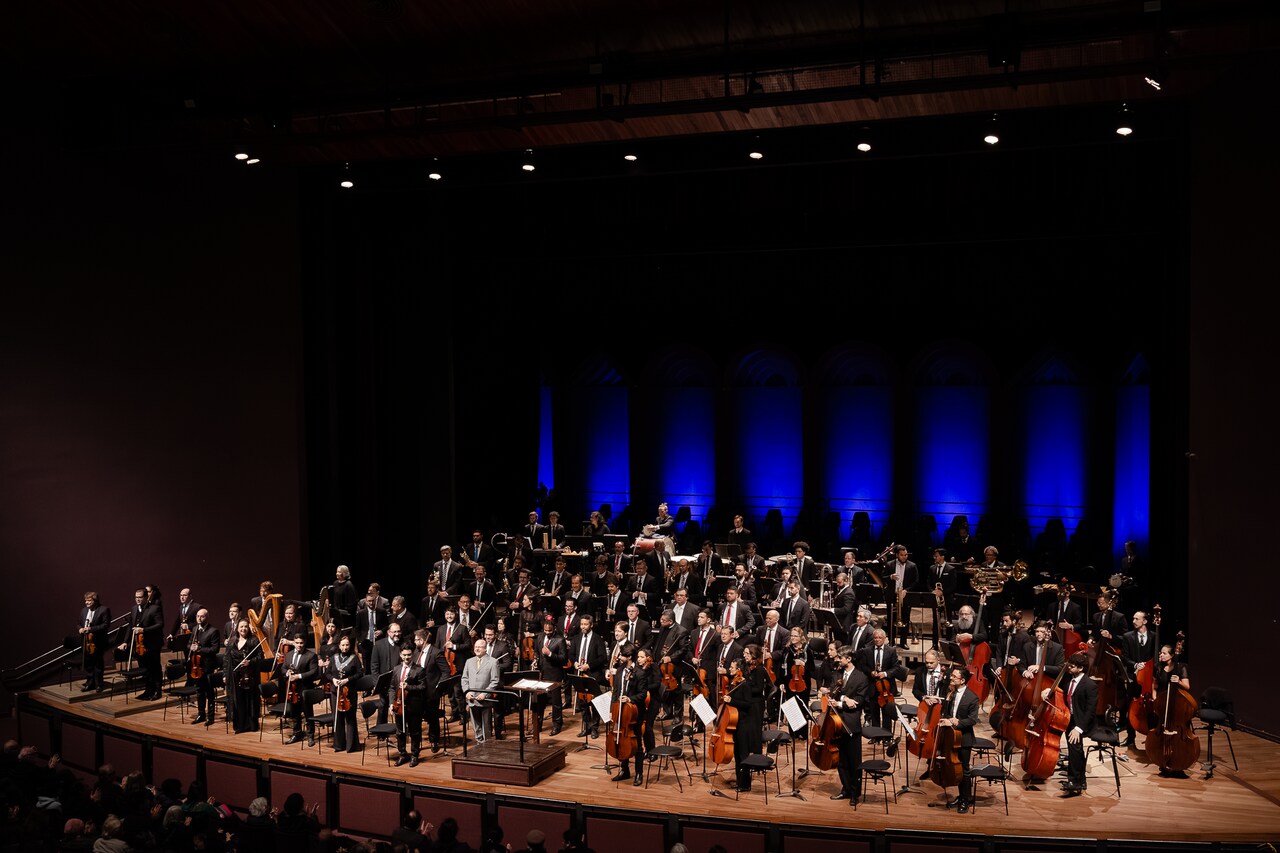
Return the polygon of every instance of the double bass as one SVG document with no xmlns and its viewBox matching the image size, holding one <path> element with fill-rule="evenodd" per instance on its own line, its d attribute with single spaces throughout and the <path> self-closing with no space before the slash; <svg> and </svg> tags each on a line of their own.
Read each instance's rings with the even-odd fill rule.
<svg viewBox="0 0 1280 853">
<path fill-rule="evenodd" d="M 991 691 L 991 683 L 986 676 L 986 668 L 992 657 L 991 645 L 987 642 L 976 643 L 972 639 L 958 643 L 970 675 L 967 687 L 979 696 L 980 705 L 985 703 Z M 973 631 L 975 635 L 982 625 L 983 611 L 988 593 L 985 590 L 981 593 L 979 607 L 975 616 Z"/>
<path fill-rule="evenodd" d="M 1026 746 L 1021 759 L 1021 766 L 1026 776 L 1047 780 L 1056 768 L 1061 746 L 1061 737 L 1070 722 L 1070 710 L 1065 703 L 1065 698 L 1059 686 L 1068 668 L 1064 665 L 1050 687 L 1052 697 L 1047 701 L 1041 695 L 1038 702 L 1030 712 L 1026 729 Z"/>
<path fill-rule="evenodd" d="M 1199 739 L 1192 726 L 1197 714 L 1198 704 L 1188 689 L 1181 684 L 1174 685 L 1167 679 L 1161 679 L 1165 683 L 1157 688 L 1154 699 L 1155 717 L 1150 723 L 1144 748 L 1149 762 L 1156 764 L 1162 773 L 1174 773 L 1183 772 L 1198 761 L 1201 747 Z M 1176 671 L 1176 659 L 1171 656 L 1169 676 L 1173 676 Z"/>
<path fill-rule="evenodd" d="M 1161 621 L 1161 606 L 1157 603 L 1153 608 L 1153 623 L 1150 640 L 1153 651 L 1152 660 L 1136 672 L 1134 677 L 1139 689 L 1138 695 L 1131 701 L 1128 712 L 1128 719 L 1134 731 L 1145 734 L 1149 733 L 1148 721 L 1155 713 L 1154 669 L 1158 663 L 1159 637 L 1159 628 Z"/>
</svg>

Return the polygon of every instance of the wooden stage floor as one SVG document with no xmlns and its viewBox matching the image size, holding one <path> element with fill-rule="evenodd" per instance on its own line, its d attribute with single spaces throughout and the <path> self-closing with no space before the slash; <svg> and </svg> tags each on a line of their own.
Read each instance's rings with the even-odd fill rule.
<svg viewBox="0 0 1280 853">
<path fill-rule="evenodd" d="M 731 765 L 709 781 L 685 776 L 680 764 L 683 794 L 669 769 L 645 789 L 610 781 L 610 774 L 591 766 L 604 763 L 600 750 L 576 751 L 582 740 L 571 737 L 578 729 L 577 719 L 566 713 L 565 731 L 548 741 L 566 746 L 566 767 L 531 788 L 452 779 L 451 757 L 433 756 L 425 748 L 418 768 L 390 767 L 370 750 L 362 767 L 359 754 L 335 754 L 324 741 L 321 749 L 282 745 L 272 728 L 260 743 L 256 734 L 226 734 L 221 719 L 211 728 L 180 723 L 175 706 L 163 722 L 162 703 L 130 702 L 126 714 L 124 698 L 86 700 L 64 687 L 48 687 L 31 693 L 28 698 L 71 715 L 154 738 L 199 745 L 224 754 L 372 778 L 486 793 L 498 793 L 654 813 L 872 830 L 901 829 L 969 833 L 978 836 L 1250 842 L 1280 840 L 1280 744 L 1242 732 L 1232 733 L 1239 770 L 1233 769 L 1225 733 L 1214 736 L 1216 771 L 1208 780 L 1198 764 L 1187 779 L 1160 778 L 1139 748 L 1125 751 L 1128 760 L 1119 763 L 1121 797 L 1117 797 L 1110 761 L 1101 763 L 1092 755 L 1088 764 L 1088 790 L 1078 798 L 1060 799 L 1059 776 L 1035 788 L 1023 788 L 1016 754 L 1006 817 L 1000 787 L 977 784 L 978 809 L 963 816 L 938 806 L 944 801 L 940 787 L 916 780 L 919 770 L 911 760 L 912 792 L 889 802 L 887 816 L 879 788 L 864 790 L 864 800 L 855 812 L 846 802 L 828 799 L 839 787 L 836 771 L 813 773 L 796 784 L 804 800 L 776 796 L 772 774 L 767 807 L 758 777 L 753 791 L 733 800 Z M 784 749 L 778 756 L 782 792 L 792 790 L 791 756 Z M 903 785 L 905 751 L 901 749 L 891 791 Z M 978 736 L 990 736 L 984 713 Z M 514 738 L 515 716 L 508 717 L 509 737 Z M 796 767 L 806 766 L 799 743 Z M 709 795 L 713 788 L 727 793 L 727 798 Z M 1203 733 L 1201 759 L 1208 755 Z M 603 738 L 588 742 L 603 747 Z"/>
</svg>

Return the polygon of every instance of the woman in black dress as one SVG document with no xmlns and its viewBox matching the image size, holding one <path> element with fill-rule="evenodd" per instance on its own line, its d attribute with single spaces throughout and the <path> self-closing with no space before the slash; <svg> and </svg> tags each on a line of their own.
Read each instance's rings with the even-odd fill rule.
<svg viewBox="0 0 1280 853">
<path fill-rule="evenodd" d="M 734 757 L 739 791 L 749 791 L 752 783 L 750 771 L 742 769 L 742 761 L 749 755 L 762 753 L 763 706 L 768 685 L 762 667 L 756 665 L 762 660 L 762 650 L 758 644 L 750 644 L 744 651 L 739 666 L 744 676 L 743 681 L 728 694 L 728 701 L 738 712 L 739 716 L 734 738 Z"/>
<path fill-rule="evenodd" d="M 356 709 L 359 698 L 354 687 L 354 681 L 363 675 L 363 668 L 359 659 L 353 652 L 350 638 L 344 635 L 340 639 L 327 669 L 327 675 L 332 685 L 331 701 L 335 709 L 334 742 L 335 751 L 357 752 L 358 742 L 356 720 Z M 344 687 L 347 691 L 346 710 L 342 710 Z"/>
<path fill-rule="evenodd" d="M 237 624 L 237 634 L 228 643 L 225 658 L 225 679 L 228 697 L 228 712 L 231 717 L 235 733 L 257 730 L 260 704 L 259 679 L 255 662 L 263 658 L 259 642 L 250 632 L 249 621 L 241 619 Z"/>
</svg>

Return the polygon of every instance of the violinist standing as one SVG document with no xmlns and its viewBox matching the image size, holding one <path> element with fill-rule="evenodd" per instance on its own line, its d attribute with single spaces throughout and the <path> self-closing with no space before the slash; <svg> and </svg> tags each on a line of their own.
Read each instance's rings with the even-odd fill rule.
<svg viewBox="0 0 1280 853">
<path fill-rule="evenodd" d="M 221 648 L 221 632 L 215 627 L 209 624 L 208 611 L 203 607 L 195 612 L 189 642 L 186 648 L 189 661 L 192 655 L 199 655 L 200 660 L 199 677 L 196 676 L 196 667 L 190 666 L 191 680 L 197 690 L 197 716 L 190 722 L 194 724 L 203 723 L 207 726 L 213 725 L 215 706 L 211 678 L 216 662 L 216 657 Z"/>
<path fill-rule="evenodd" d="M 82 693 L 94 690 L 99 692 L 105 689 L 104 672 L 104 657 L 111 618 L 111 611 L 100 603 L 98 593 L 90 591 L 84 594 L 84 606 L 80 613 L 79 632 L 82 636 L 82 648 L 84 648 L 84 668 L 86 672 L 86 680 L 81 689 Z"/>
<path fill-rule="evenodd" d="M 1065 686 L 1066 703 L 1070 710 L 1070 718 L 1067 731 L 1068 753 L 1068 778 L 1064 784 L 1062 797 L 1067 798 L 1079 796 L 1085 788 L 1085 759 L 1083 735 L 1093 730 L 1097 697 L 1097 684 L 1084 675 L 1088 662 L 1088 655 L 1083 652 L 1076 652 L 1066 661 L 1067 673 L 1070 677 Z M 1051 701 L 1053 689 L 1047 688 L 1041 693 L 1044 701 Z"/>
<path fill-rule="evenodd" d="M 844 646 L 836 654 L 836 660 L 841 669 L 831 689 L 821 688 L 821 692 L 829 692 L 835 701 L 844 730 L 837 740 L 839 755 L 838 771 L 842 789 L 830 798 L 834 800 L 848 799 L 855 807 L 861 795 L 862 721 L 864 707 L 873 703 L 869 682 L 865 674 L 854 665 L 855 652 L 852 646 Z"/>
<path fill-rule="evenodd" d="M 356 706 L 359 698 L 353 683 L 364 674 L 358 655 L 353 654 L 351 637 L 342 634 L 325 675 L 332 684 L 331 700 L 336 710 L 333 731 L 333 743 L 335 751 L 357 752 L 358 740 L 356 722 Z M 347 689 L 346 710 L 342 709 L 342 689 Z"/>
<path fill-rule="evenodd" d="M 552 737 L 559 734 L 563 726 L 563 690 L 562 685 L 566 664 L 568 660 L 568 649 L 565 639 L 558 635 L 556 630 L 557 620 L 552 614 L 544 614 L 542 621 L 542 634 L 537 638 L 536 647 L 537 662 L 540 679 L 557 685 L 544 694 L 537 697 L 538 716 L 540 720 L 546 706 L 550 702 L 552 726 L 550 733 Z"/>
<path fill-rule="evenodd" d="M 433 754 L 441 750 L 441 732 L 440 721 L 441 713 L 439 687 L 440 681 L 449 677 L 448 665 L 442 653 L 431 641 L 431 631 L 420 627 L 414 634 L 414 651 L 413 662 L 423 670 L 423 713 L 427 719 L 429 737 Z"/>
<path fill-rule="evenodd" d="M 959 793 L 956 803 L 958 813 L 966 814 L 972 805 L 972 782 L 968 776 L 975 726 L 978 720 L 979 708 L 979 696 L 967 687 L 971 673 L 964 667 L 953 667 L 950 672 L 950 683 L 951 691 L 944 701 L 944 715 L 938 724 L 956 728 L 960 734 L 958 757 L 962 772 L 958 785 Z"/>
</svg>

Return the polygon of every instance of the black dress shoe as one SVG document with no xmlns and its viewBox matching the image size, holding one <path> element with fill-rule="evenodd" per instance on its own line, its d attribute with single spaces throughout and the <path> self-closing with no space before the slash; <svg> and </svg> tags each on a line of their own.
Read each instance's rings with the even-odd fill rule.
<svg viewBox="0 0 1280 853">
<path fill-rule="evenodd" d="M 591 729 L 590 737 L 593 739 L 597 739 L 599 736 L 599 732 L 598 727 L 594 726 Z"/>
<path fill-rule="evenodd" d="M 212 726 L 215 722 L 215 718 L 211 715 L 205 722 L 205 726 L 208 727 Z"/>
<path fill-rule="evenodd" d="M 308 735 L 306 738 L 306 743 L 307 747 L 315 747 L 316 743 L 314 736 Z"/>
<path fill-rule="evenodd" d="M 1079 787 L 1071 786 L 1071 787 L 1064 788 L 1060 798 L 1071 798 L 1081 796 L 1083 790 Z"/>
<path fill-rule="evenodd" d="M 345 751 L 348 753 L 356 753 L 360 751 L 359 746 L 351 746 Z"/>
<path fill-rule="evenodd" d="M 575 737 L 584 738 L 588 736 L 589 732 L 588 728 L 584 726 L 577 734 Z"/>
<path fill-rule="evenodd" d="M 633 786 L 640 787 L 643 783 L 643 776 L 639 774 L 634 775 Z"/>
<path fill-rule="evenodd" d="M 438 753 L 442 749 L 440 742 L 431 742 L 431 752 L 434 754 Z"/>
<path fill-rule="evenodd" d="M 837 800 L 850 799 L 852 795 L 845 791 L 840 791 L 830 797 L 831 800 Z"/>
<path fill-rule="evenodd" d="M 419 766 L 419 759 L 417 755 L 413 755 L 409 760 L 409 765 L 411 768 Z"/>
<path fill-rule="evenodd" d="M 193 725 L 206 722 L 206 717 L 203 715 L 198 715 L 189 722 Z"/>
<path fill-rule="evenodd" d="M 400 767 L 405 765 L 409 763 L 410 759 L 407 755 L 402 755 L 396 760 L 395 765 L 396 767 Z"/>
<path fill-rule="evenodd" d="M 969 804 L 967 800 L 962 799 L 958 801 L 957 808 L 958 813 L 963 814 L 967 814 L 969 811 Z"/>
<path fill-rule="evenodd" d="M 80 686 L 80 692 L 89 692 L 94 690 L 93 685 L 86 685 L 88 684 Z"/>
<path fill-rule="evenodd" d="M 286 741 L 286 744 L 293 744 L 298 743 L 303 741 L 304 737 L 301 733 L 298 733 L 293 735 L 290 739 Z"/>
<path fill-rule="evenodd" d="M 624 769 L 614 776 L 612 777 L 611 781 L 618 782 L 623 781 L 630 778 L 630 772 Z"/>
<path fill-rule="evenodd" d="M 151 695 L 147 692 L 144 692 L 135 696 L 136 700 L 146 701 L 151 699 Z"/>
<path fill-rule="evenodd" d="M 559 734 L 562 730 L 562 724 L 553 724 L 550 730 L 550 736 L 555 736 Z"/>
</svg>

